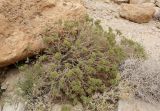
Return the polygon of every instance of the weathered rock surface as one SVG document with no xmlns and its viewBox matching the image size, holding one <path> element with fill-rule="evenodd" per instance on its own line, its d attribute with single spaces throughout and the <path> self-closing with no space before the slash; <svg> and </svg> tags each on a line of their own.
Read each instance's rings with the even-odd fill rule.
<svg viewBox="0 0 160 111">
<path fill-rule="evenodd" d="M 131 21 L 138 23 L 144 23 L 149 22 L 152 18 L 155 12 L 155 9 L 151 6 L 142 5 L 141 3 L 141 5 L 137 4 L 122 4 L 121 7 L 120 12 L 120 16 Z"/>
<path fill-rule="evenodd" d="M 6 66 L 15 62 L 23 59 L 34 54 L 35 53 L 43 49 L 44 47 L 43 41 L 41 37 L 41 36 L 49 27 L 53 26 L 53 23 L 63 18 L 63 20 L 72 19 L 77 19 L 82 16 L 85 12 L 85 9 L 81 4 L 74 0 L 68 0 L 67 2 L 63 0 L 55 1 L 57 0 L 20 0 L 22 1 L 16 0 L 0 0 L 0 26 L 1 24 L 0 33 L 0 67 Z"/>
</svg>

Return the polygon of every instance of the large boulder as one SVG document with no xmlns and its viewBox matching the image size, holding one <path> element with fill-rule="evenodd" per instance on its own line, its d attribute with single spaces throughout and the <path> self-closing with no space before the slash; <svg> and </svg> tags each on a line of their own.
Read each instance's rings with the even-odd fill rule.
<svg viewBox="0 0 160 111">
<path fill-rule="evenodd" d="M 78 19 L 84 15 L 85 13 L 85 9 L 80 3 L 75 0 L 68 0 L 64 2 L 64 0 L 11 0 L 0 0 L 0 26 L 1 24 L 0 33 L 0 67 L 3 67 L 12 64 L 16 62 L 32 55 L 38 52 L 44 48 L 43 40 L 41 35 L 43 35 L 49 27 L 53 27 L 54 23 L 60 19 L 66 20 L 71 19 Z"/>
<path fill-rule="evenodd" d="M 140 4 L 142 5 L 136 4 L 122 4 L 121 7 L 120 12 L 120 16 L 131 21 L 138 23 L 144 23 L 149 22 L 152 18 L 155 12 L 155 9 L 151 6 Z"/>
</svg>

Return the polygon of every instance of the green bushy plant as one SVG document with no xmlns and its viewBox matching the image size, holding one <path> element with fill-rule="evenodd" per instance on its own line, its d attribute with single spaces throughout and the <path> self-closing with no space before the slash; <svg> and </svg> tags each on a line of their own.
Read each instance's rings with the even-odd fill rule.
<svg viewBox="0 0 160 111">
<path fill-rule="evenodd" d="M 116 39 L 116 35 L 110 27 L 108 31 L 104 31 L 101 26 L 99 21 L 94 21 L 88 17 L 86 17 L 85 20 L 79 21 L 74 21 L 60 22 L 56 24 L 54 30 L 56 30 L 55 32 L 53 31 L 51 36 L 44 37 L 44 41 L 48 47 L 45 51 L 45 55 L 41 56 L 31 67 L 25 67 L 25 70 L 21 70 L 26 75 L 24 80 L 20 83 L 20 87 L 25 94 L 31 97 L 42 97 L 46 95 L 50 97 L 53 101 L 62 100 L 68 100 L 75 104 L 79 102 L 84 104 L 88 104 L 92 96 L 96 93 L 103 93 L 107 89 L 112 86 L 117 85 L 120 79 L 119 70 L 118 70 L 120 63 L 124 61 L 127 56 L 127 54 L 124 49 L 121 45 L 117 44 Z M 122 45 L 126 45 L 124 40 Z M 128 45 L 129 47 L 133 45 Z"/>
</svg>

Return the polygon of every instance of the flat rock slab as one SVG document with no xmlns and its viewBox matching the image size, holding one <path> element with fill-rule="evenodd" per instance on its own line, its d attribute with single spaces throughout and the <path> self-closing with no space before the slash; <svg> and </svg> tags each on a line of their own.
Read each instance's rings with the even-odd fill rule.
<svg viewBox="0 0 160 111">
<path fill-rule="evenodd" d="M 136 100 L 120 100 L 119 102 L 118 111 L 160 111 L 160 104 L 158 105 L 153 105 L 142 101 Z"/>
</svg>

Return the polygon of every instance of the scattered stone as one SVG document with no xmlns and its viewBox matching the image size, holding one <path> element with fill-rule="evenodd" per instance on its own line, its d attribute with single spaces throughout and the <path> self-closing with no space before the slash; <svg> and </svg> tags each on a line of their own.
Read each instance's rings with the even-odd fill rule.
<svg viewBox="0 0 160 111">
<path fill-rule="evenodd" d="M 147 6 L 140 4 L 142 5 L 136 4 L 122 4 L 121 7 L 120 12 L 120 16 L 131 21 L 138 23 L 145 23 L 149 22 L 152 18 L 154 13 L 155 13 L 155 9 L 151 6 Z"/>
</svg>

